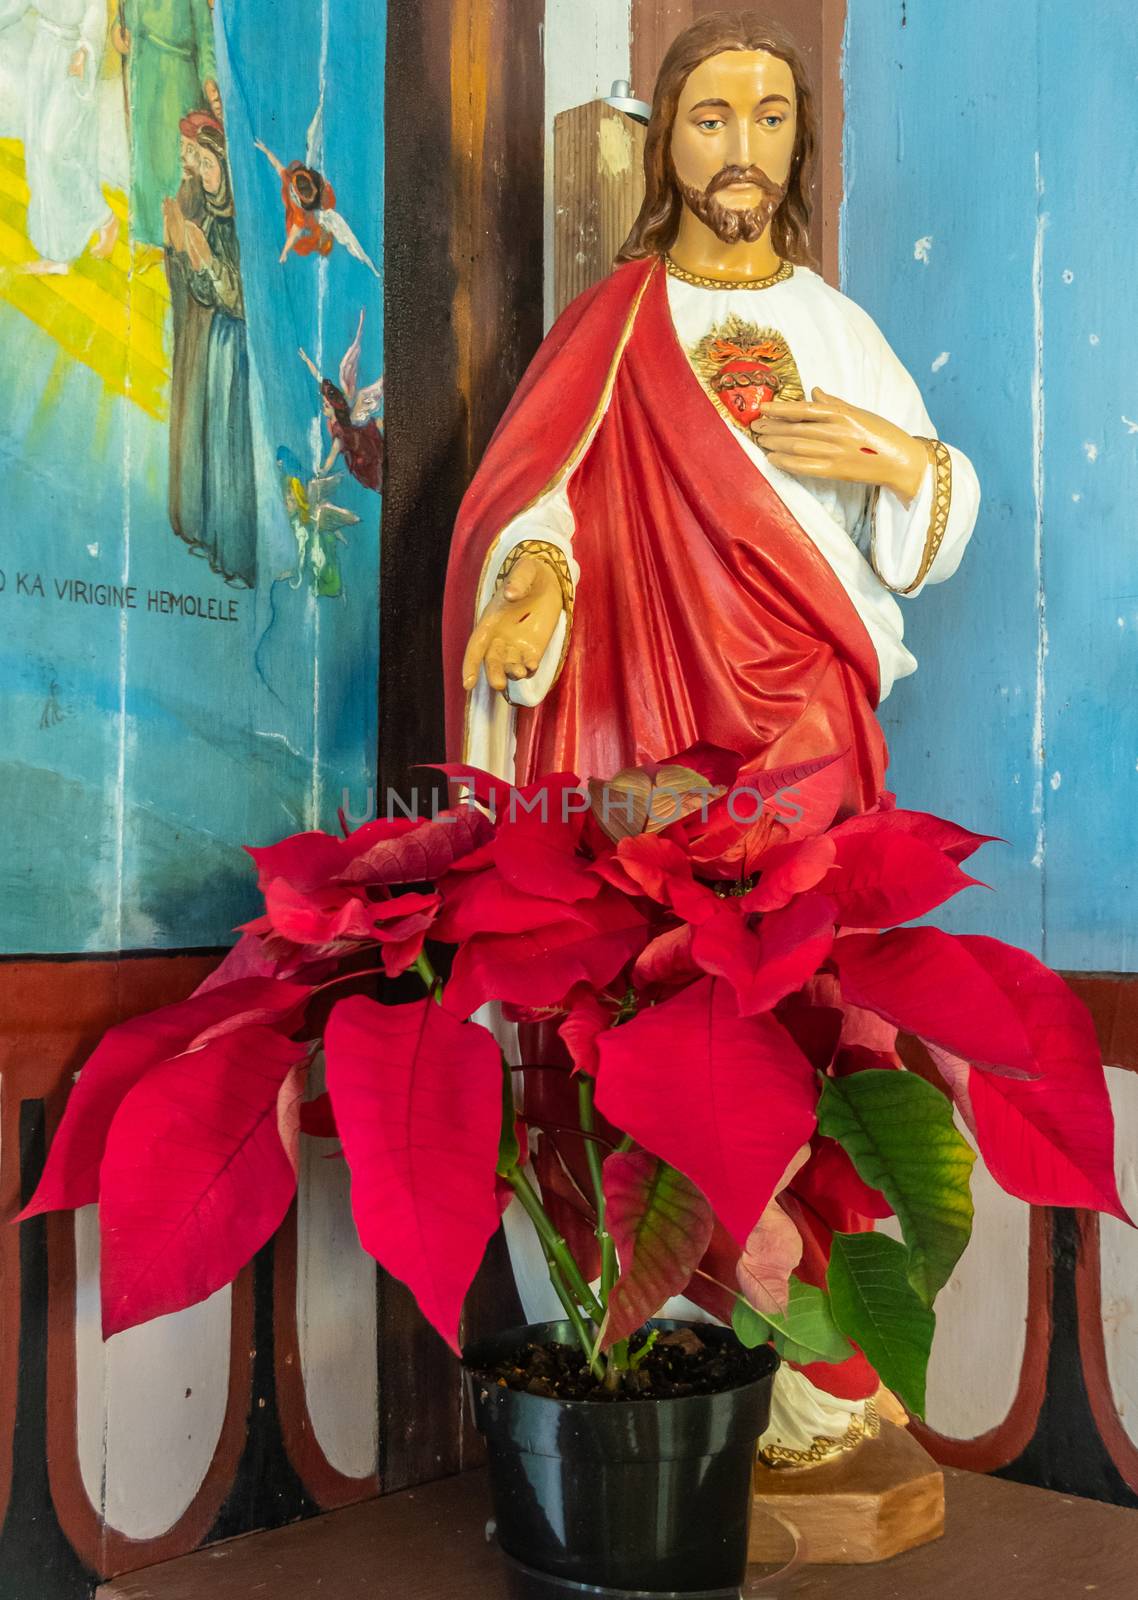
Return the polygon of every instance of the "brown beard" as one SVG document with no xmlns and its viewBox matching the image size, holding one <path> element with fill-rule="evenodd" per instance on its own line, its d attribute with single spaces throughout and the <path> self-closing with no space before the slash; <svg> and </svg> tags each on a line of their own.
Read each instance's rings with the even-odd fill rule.
<svg viewBox="0 0 1138 1600">
<path fill-rule="evenodd" d="M 753 242 L 759 239 L 774 217 L 787 193 L 788 184 L 776 185 L 757 165 L 744 168 L 734 166 L 722 168 L 704 189 L 676 180 L 684 201 L 691 211 L 725 243 Z M 731 183 L 749 181 L 761 190 L 761 198 L 757 204 L 746 208 L 732 208 L 716 198 L 717 192 Z"/>
</svg>

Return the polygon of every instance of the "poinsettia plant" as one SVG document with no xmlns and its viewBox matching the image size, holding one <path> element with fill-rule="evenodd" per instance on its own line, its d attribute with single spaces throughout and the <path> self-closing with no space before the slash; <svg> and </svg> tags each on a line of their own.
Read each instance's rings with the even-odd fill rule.
<svg viewBox="0 0 1138 1600">
<path fill-rule="evenodd" d="M 1125 1217 L 1114 1179 L 1112 1113 L 1091 1017 L 1062 979 L 1029 954 L 995 939 L 908 925 L 976 881 L 961 866 L 989 837 L 881 797 L 874 810 L 836 821 L 844 766 L 837 755 L 778 772 L 740 773 L 737 757 L 702 746 L 602 783 L 560 773 L 519 789 L 484 774 L 442 769 L 465 786 L 463 802 L 428 818 L 399 816 L 252 849 L 265 909 L 193 997 L 112 1028 L 81 1071 L 26 1215 L 99 1202 L 104 1334 L 198 1302 L 232 1280 L 281 1223 L 296 1193 L 300 1138 L 338 1138 L 351 1171 L 353 1212 L 362 1246 L 412 1290 L 424 1315 L 457 1351 L 464 1298 L 506 1204 L 520 1204 L 537 1230 L 553 1286 L 598 1381 L 619 1389 L 638 1360 L 629 1340 L 674 1296 L 684 1294 L 809 1372 L 825 1362 L 832 1390 L 867 1395 L 881 1379 L 920 1414 L 937 1297 L 972 1230 L 971 1171 L 977 1150 L 1003 1188 L 1031 1203 L 1094 1208 Z M 899 1028 L 924 1044 L 913 1071 L 894 1046 Z M 388 982 L 414 970 L 425 993 L 406 1000 Z"/>
</svg>

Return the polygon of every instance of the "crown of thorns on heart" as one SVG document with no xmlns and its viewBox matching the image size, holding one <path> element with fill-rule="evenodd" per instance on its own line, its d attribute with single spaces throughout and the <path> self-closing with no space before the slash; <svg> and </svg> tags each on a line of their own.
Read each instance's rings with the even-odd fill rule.
<svg viewBox="0 0 1138 1600">
<path fill-rule="evenodd" d="M 720 368 L 710 382 L 716 393 L 727 389 L 763 386 L 777 394 L 782 386 L 782 379 L 774 365 L 783 353 L 774 343 L 765 342 L 744 347 L 727 340 L 718 339 L 712 345 L 708 353 L 710 360 Z"/>
</svg>

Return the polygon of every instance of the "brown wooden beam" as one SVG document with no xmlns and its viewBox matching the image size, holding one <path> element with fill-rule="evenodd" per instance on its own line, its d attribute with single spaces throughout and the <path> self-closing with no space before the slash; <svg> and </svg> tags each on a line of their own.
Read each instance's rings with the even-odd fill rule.
<svg viewBox="0 0 1138 1600">
<path fill-rule="evenodd" d="M 382 522 L 380 594 L 380 781 L 406 792 L 415 764 L 443 757 L 442 671 L 440 637 L 443 577 L 455 514 L 475 467 L 542 336 L 544 74 L 542 52 L 543 0 L 423 0 L 389 8 L 386 122 L 385 332 L 387 473 Z"/>
<path fill-rule="evenodd" d="M 443 759 L 441 623 L 444 572 L 455 515 L 476 465 L 542 336 L 544 73 L 542 51 L 543 0 L 420 0 L 389 7 L 386 105 L 385 320 L 385 416 L 388 462 L 382 521 L 380 594 L 379 775 L 381 790 L 429 789 L 428 777 L 415 764 Z M 381 1486 L 387 1492 L 456 1471 L 463 1459 L 462 1393 L 458 1364 L 420 1316 L 407 1290 L 388 1278 L 381 1283 L 379 1314 Z M 471 1332 L 520 1317 L 504 1251 L 496 1240 L 470 1302 Z"/>
</svg>

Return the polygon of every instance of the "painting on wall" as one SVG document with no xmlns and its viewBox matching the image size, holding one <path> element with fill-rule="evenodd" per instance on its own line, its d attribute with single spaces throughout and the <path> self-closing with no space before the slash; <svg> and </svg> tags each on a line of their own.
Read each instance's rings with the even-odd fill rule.
<svg viewBox="0 0 1138 1600">
<path fill-rule="evenodd" d="M 242 846 L 360 813 L 375 769 L 378 536 L 384 465 L 382 410 L 383 101 L 385 0 L 168 0 L 0 0 L 0 703 L 0 785 L 7 824 L 0 876 L 0 953 L 203 947 L 224 943 L 248 909 L 249 876 Z"/>
</svg>

